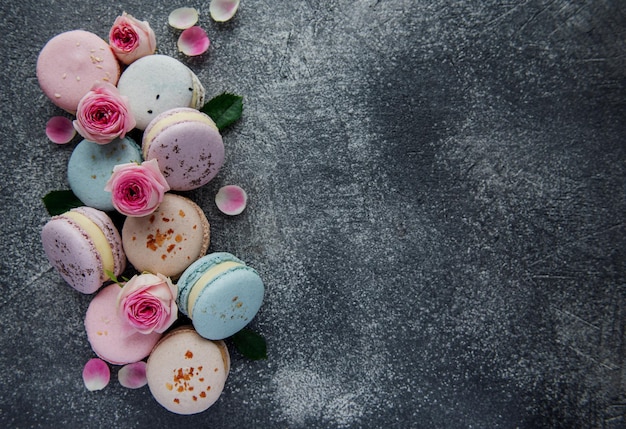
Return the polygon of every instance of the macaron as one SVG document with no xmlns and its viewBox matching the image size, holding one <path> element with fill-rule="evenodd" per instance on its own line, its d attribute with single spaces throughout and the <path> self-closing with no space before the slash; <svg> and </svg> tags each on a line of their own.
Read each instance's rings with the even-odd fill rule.
<svg viewBox="0 0 626 429">
<path fill-rule="evenodd" d="M 147 271 L 153 273 L 159 273 L 172 278 L 176 278 L 192 263 L 206 253 L 210 242 L 210 225 L 202 209 L 194 202 L 188 198 L 176 194 L 166 193 L 161 204 L 153 214 L 142 217 L 126 217 L 122 229 L 122 244 L 130 262 L 138 272 Z"/>
<path fill-rule="evenodd" d="M 94 33 L 82 30 L 71 30 L 57 35 L 48 41 L 40 52 L 37 60 L 36 71 L 39 84 L 45 95 L 57 106 L 71 113 L 75 113 L 80 100 L 92 87 L 95 82 L 102 81 L 116 85 L 120 76 L 120 66 L 108 43 Z"/>
<path fill-rule="evenodd" d="M 174 108 L 160 114 L 151 121 L 143 134 L 142 145 L 143 156 L 146 160 L 156 159 L 164 176 L 172 190 L 185 191 L 194 189 L 204 185 L 216 176 L 224 162 L 224 147 L 221 135 L 213 120 L 203 112 L 190 108 Z"/>
<path fill-rule="evenodd" d="M 195 329 L 202 337 L 213 340 L 224 339 L 236 333 L 246 326 L 253 318 L 261 307 L 265 290 L 264 285 L 257 271 L 250 267 L 230 253 L 224 252 L 215 252 L 202 257 L 187 268 L 177 282 L 178 293 L 177 302 L 180 311 L 191 319 Z"/>
<path fill-rule="evenodd" d="M 122 139 L 116 139 L 107 145 L 102 145 L 86 140 L 81 141 L 74 149 L 69 160 L 67 174 L 70 187 L 76 196 L 87 206 L 96 208 L 103 211 L 113 211 L 112 194 L 104 190 L 105 185 L 111 176 L 115 165 L 133 162 L 142 163 L 142 154 L 139 145 L 132 139 L 127 136 Z"/>
<path fill-rule="evenodd" d="M 110 217 L 105 212 L 89 207 L 79 207 L 51 218 L 42 228 L 41 237 L 44 250 L 50 263 L 70 286 L 83 293 L 88 294 L 96 292 L 109 278 L 107 272 L 112 272 L 116 277 L 124 271 L 126 264 L 126 258 L 119 233 Z"/>
<path fill-rule="evenodd" d="M 94 352 L 102 359 L 112 364 L 119 365 L 136 362 L 148 356 L 163 334 L 156 333 L 144 334 L 137 331 L 119 316 L 117 310 L 117 298 L 121 288 L 115 283 L 102 288 L 91 301 L 85 315 L 84 324 L 89 342 Z"/>
<path fill-rule="evenodd" d="M 187 325 L 175 329 L 166 334 L 156 345 L 150 354 L 146 364 L 146 376 L 150 392 L 158 403 L 171 412 L 184 415 L 196 414 L 206 410 L 217 401 L 223 390 L 230 368 L 230 357 L 226 346 L 223 341 L 210 341 L 198 335 L 192 327 Z"/>
<path fill-rule="evenodd" d="M 129 107 L 135 118 L 137 128 L 143 131 L 151 120 L 164 111 L 177 107 L 189 107 L 198 109 L 204 105 L 205 90 L 196 75 L 185 65 L 176 59 L 169 56 L 156 54 L 143 57 L 135 61 L 126 68 L 120 77 L 117 87 L 120 93 L 128 98 Z"/>
</svg>

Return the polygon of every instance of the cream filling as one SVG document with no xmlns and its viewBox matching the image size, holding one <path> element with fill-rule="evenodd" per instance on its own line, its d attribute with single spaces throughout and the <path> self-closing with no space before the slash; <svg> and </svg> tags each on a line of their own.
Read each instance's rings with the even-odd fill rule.
<svg viewBox="0 0 626 429">
<path fill-rule="evenodd" d="M 195 73 L 191 72 L 193 85 L 192 98 L 190 106 L 196 109 L 200 109 L 204 104 L 205 90 Z"/>
<path fill-rule="evenodd" d="M 103 269 L 113 273 L 115 269 L 113 252 L 109 243 L 103 231 L 92 221 L 86 216 L 74 211 L 68 211 L 64 216 L 69 218 L 76 222 L 87 234 L 92 240 L 95 245 L 96 250 L 99 255 L 103 265 Z"/>
<path fill-rule="evenodd" d="M 218 130 L 213 120 L 208 116 L 199 111 L 186 111 L 177 113 L 167 116 L 155 123 L 146 135 L 144 135 L 143 141 L 149 145 L 161 131 L 170 126 L 185 121 L 196 121 L 208 125 L 218 131 Z M 144 151 L 144 155 L 147 154 L 147 147 Z"/>
<path fill-rule="evenodd" d="M 234 267 L 241 266 L 244 264 L 232 261 L 225 261 L 212 267 L 203 274 L 201 276 L 194 284 L 189 294 L 187 306 L 188 310 L 188 315 L 191 317 L 195 303 L 204 287 L 206 285 L 212 280 L 221 274 Z"/>
</svg>

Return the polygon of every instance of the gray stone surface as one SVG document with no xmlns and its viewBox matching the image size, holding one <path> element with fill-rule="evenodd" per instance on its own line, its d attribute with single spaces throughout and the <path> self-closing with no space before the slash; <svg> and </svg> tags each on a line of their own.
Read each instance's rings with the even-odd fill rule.
<svg viewBox="0 0 626 429">
<path fill-rule="evenodd" d="M 234 20 L 221 26 L 209 20 L 207 2 L 20 1 L 2 3 L 1 137 L 4 159 L 0 184 L 1 249 L 0 427 L 143 428 L 147 427 L 294 428 L 626 428 L 625 342 L 626 298 L 626 5 L 620 1 L 529 0 L 525 2 L 414 0 L 244 1 Z M 210 251 L 231 251 L 259 270 L 267 286 L 266 302 L 251 326 L 268 339 L 269 360 L 252 362 L 232 351 L 232 371 L 221 399 L 205 413 L 185 418 L 167 412 L 153 400 L 147 388 L 128 390 L 118 384 L 114 366 L 112 383 L 100 392 L 87 392 L 81 380 L 82 367 L 92 354 L 82 324 L 90 298 L 71 290 L 47 264 L 38 235 L 48 216 L 39 199 L 51 189 L 67 189 L 66 167 L 73 145 L 58 147 L 43 134 L 47 118 L 62 113 L 42 95 L 35 76 L 36 55 L 48 39 L 63 31 L 82 28 L 106 37 L 113 20 L 124 10 L 151 23 L 157 33 L 159 52 L 181 59 L 196 72 L 211 97 L 227 90 L 245 96 L 245 116 L 225 134 L 227 164 L 212 183 L 187 194 L 202 206 L 213 225 Z M 213 43 L 208 54 L 191 60 L 176 52 L 177 31 L 167 27 L 167 16 L 176 6 L 197 6 Z M 246 212 L 232 219 L 219 214 L 212 200 L 219 187 L 230 182 L 244 186 L 251 198 Z"/>
</svg>

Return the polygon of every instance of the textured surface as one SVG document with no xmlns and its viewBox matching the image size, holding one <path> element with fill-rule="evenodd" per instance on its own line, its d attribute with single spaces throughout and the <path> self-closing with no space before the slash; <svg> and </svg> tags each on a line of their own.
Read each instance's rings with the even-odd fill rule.
<svg viewBox="0 0 626 429">
<path fill-rule="evenodd" d="M 6 72 L 1 76 L 3 164 L 0 196 L 2 221 L 0 343 L 0 427 L 212 427 L 523 428 L 568 427 L 622 428 L 626 426 L 626 388 L 624 328 L 626 314 L 626 7 L 621 1 L 416 1 L 410 0 L 244 1 L 233 21 L 219 26 L 208 18 L 208 2 L 135 2 L 131 3 L 54 1 L 43 7 L 31 0 L 3 4 L 1 50 Z M 198 76 L 210 98 L 226 90 L 245 96 L 244 117 L 224 135 L 227 163 L 212 183 L 187 194 L 203 207 L 212 225 L 211 251 L 229 251 L 259 271 L 267 287 L 266 301 L 252 326 L 268 339 L 269 360 L 251 363 L 232 351 L 232 370 L 221 398 L 209 411 L 192 417 L 175 416 L 158 406 L 147 389 L 127 390 L 115 378 L 105 390 L 88 393 L 81 381 L 82 366 L 93 356 L 82 325 L 89 298 L 68 287 L 45 261 L 38 234 L 48 217 L 39 199 L 50 189 L 67 189 L 66 165 L 73 146 L 58 147 L 46 140 L 44 129 L 48 118 L 61 112 L 43 96 L 35 77 L 36 54 L 49 38 L 63 31 L 84 27 L 105 37 L 113 21 L 123 10 L 150 22 L 157 34 L 158 51 L 182 59 Z M 207 55 L 189 60 L 176 52 L 177 31 L 167 28 L 167 16 L 174 7 L 192 5 L 202 10 L 201 23 L 213 41 Z M 248 208 L 234 219 L 220 214 L 212 200 L 220 186 L 239 183 L 249 194 Z"/>
</svg>

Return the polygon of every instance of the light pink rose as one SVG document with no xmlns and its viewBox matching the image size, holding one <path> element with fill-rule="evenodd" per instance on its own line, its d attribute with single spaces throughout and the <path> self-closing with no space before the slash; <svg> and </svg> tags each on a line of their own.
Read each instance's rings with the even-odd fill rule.
<svg viewBox="0 0 626 429">
<path fill-rule="evenodd" d="M 117 300 L 117 311 L 121 318 L 126 321 L 137 331 L 144 334 L 149 334 L 153 332 L 162 333 L 178 318 L 178 310 L 175 299 L 177 294 L 176 287 L 168 277 L 158 274 L 145 273 L 136 275 L 126 282 L 119 292 Z"/>
<path fill-rule="evenodd" d="M 112 193 L 112 204 L 118 212 L 131 217 L 141 217 L 153 213 L 161 203 L 164 195 L 170 188 L 159 167 L 155 158 L 141 164 L 133 163 L 119 164 L 114 167 L 112 175 L 105 185 L 104 190 Z"/>
<path fill-rule="evenodd" d="M 156 41 L 155 34 L 147 21 L 140 21 L 125 12 L 122 15 L 117 17 L 109 33 L 109 44 L 112 50 L 120 62 L 127 65 L 140 58 L 154 53 L 156 49 Z"/>
<path fill-rule="evenodd" d="M 136 126 L 136 122 L 132 113 L 129 109 L 127 97 L 121 95 L 115 86 L 109 83 L 103 83 L 97 82 L 92 88 L 78 103 L 76 118 L 73 122 L 74 127 L 80 135 L 86 139 L 99 144 L 106 144 L 117 138 L 123 138 L 125 134 Z"/>
</svg>

